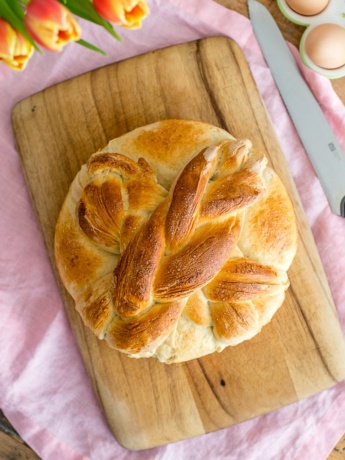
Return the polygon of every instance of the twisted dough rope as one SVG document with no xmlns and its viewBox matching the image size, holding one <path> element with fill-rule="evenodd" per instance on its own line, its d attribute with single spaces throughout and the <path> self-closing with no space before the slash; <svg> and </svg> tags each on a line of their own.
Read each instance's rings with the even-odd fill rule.
<svg viewBox="0 0 345 460">
<path fill-rule="evenodd" d="M 211 326 L 217 339 L 227 345 L 238 343 L 253 336 L 261 329 L 266 306 L 272 301 L 276 306 L 276 298 L 282 299 L 289 284 L 286 273 L 241 256 L 237 246 L 244 220 L 245 210 L 259 199 L 264 191 L 263 171 L 267 163 L 266 157 L 253 154 L 250 141 L 224 141 L 217 145 L 204 149 L 187 164 L 175 181 L 169 193 L 157 183 L 155 173 L 143 158 L 138 163 L 119 153 L 99 153 L 92 156 L 86 168 L 93 179 L 85 188 L 78 206 L 77 213 L 80 228 L 97 246 L 122 255 L 114 271 L 87 287 L 76 299 L 76 307 L 86 324 L 112 347 L 129 354 L 152 353 L 167 337 L 183 313 L 198 325 Z"/>
</svg>

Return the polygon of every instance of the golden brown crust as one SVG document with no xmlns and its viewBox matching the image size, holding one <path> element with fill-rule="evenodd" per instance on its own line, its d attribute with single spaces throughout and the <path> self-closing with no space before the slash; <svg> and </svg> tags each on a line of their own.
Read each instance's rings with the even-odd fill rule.
<svg viewBox="0 0 345 460">
<path fill-rule="evenodd" d="M 289 285 L 288 279 L 285 271 L 277 270 L 269 266 L 265 266 L 255 261 L 245 258 L 237 258 L 229 260 L 222 269 L 204 289 L 204 293 L 210 301 L 215 301 L 240 302 L 267 295 L 272 295 L 278 292 L 286 290 Z"/>
<path fill-rule="evenodd" d="M 239 242 L 239 246 L 243 252 L 250 258 L 275 267 L 287 270 L 291 264 L 295 254 L 297 245 L 297 230 L 294 212 L 292 204 L 280 179 L 271 169 L 267 168 L 264 172 L 265 189 L 265 193 L 255 207 L 249 208 L 246 214 L 246 220 Z"/>
<path fill-rule="evenodd" d="M 110 288 L 113 275 L 109 274 L 97 280 L 94 284 L 88 286 L 85 290 L 80 293 L 76 300 L 76 308 L 81 315 L 86 325 L 93 330 L 96 335 L 100 338 L 104 338 L 106 329 L 113 317 L 114 313 L 110 292 Z"/>
<path fill-rule="evenodd" d="M 194 231 L 198 220 L 198 213 L 202 198 L 204 194 L 217 159 L 216 152 L 216 148 L 204 149 L 190 161 L 182 171 L 177 180 L 174 186 L 171 201 L 167 215 L 165 229 L 167 250 L 170 251 L 174 250 L 182 245 Z"/>
<path fill-rule="evenodd" d="M 164 219 L 163 221 L 165 207 L 164 204 L 158 206 L 147 222 L 143 225 L 133 239 L 126 248 L 117 266 L 114 271 L 113 277 L 112 292 L 114 307 L 117 313 L 123 318 L 134 316 L 140 313 L 150 305 L 151 299 L 152 287 L 155 275 L 164 251 Z"/>
<path fill-rule="evenodd" d="M 74 299 L 79 295 L 79 293 L 92 283 L 106 274 L 111 272 L 113 267 L 117 265 L 119 257 L 94 245 L 80 229 L 76 217 L 76 204 L 71 197 L 72 189 L 65 202 L 57 223 L 55 235 L 55 245 L 56 263 L 62 280 L 65 286 Z"/>
<path fill-rule="evenodd" d="M 223 302 L 212 303 L 211 311 L 215 332 L 219 338 L 230 342 L 233 344 L 238 344 L 244 336 L 246 339 L 250 338 L 260 330 L 257 311 L 250 302 L 237 303 Z"/>
<path fill-rule="evenodd" d="M 62 280 L 76 302 L 76 307 L 86 325 L 111 346 L 134 357 L 155 356 L 163 362 L 179 362 L 201 356 L 251 338 L 268 322 L 282 303 L 289 284 L 286 273 L 296 250 L 297 233 L 292 205 L 282 184 L 262 154 L 254 151 L 249 141 L 236 141 L 229 133 L 207 124 L 190 120 L 166 120 L 133 131 L 110 142 L 104 150 L 93 155 L 74 180 L 61 211 L 56 229 L 55 250 L 57 264 Z"/>
<path fill-rule="evenodd" d="M 189 298 L 186 305 L 182 313 L 196 324 L 200 326 L 208 326 L 208 327 L 212 325 L 212 320 L 209 307 L 208 305 L 207 298 L 203 295 L 201 290 L 194 292 Z"/>
<path fill-rule="evenodd" d="M 178 320 L 184 305 L 185 301 L 177 301 L 163 304 L 156 304 L 147 312 L 135 318 L 131 318 L 128 320 L 124 320 L 117 316 L 113 321 L 108 329 L 106 338 L 109 344 L 118 350 L 133 354 L 148 350 L 154 344 L 156 348 L 162 343 Z"/>
<path fill-rule="evenodd" d="M 241 228 L 239 222 L 236 218 L 232 218 L 220 223 L 205 225 L 199 228 L 194 234 L 189 243 L 173 254 L 169 255 L 163 260 L 158 269 L 153 293 L 155 298 L 164 301 L 171 299 L 183 298 L 187 297 L 210 281 L 221 268 L 229 257 L 237 242 Z"/>
<path fill-rule="evenodd" d="M 104 182 L 97 180 L 90 182 L 85 188 L 77 209 L 77 215 L 80 228 L 87 236 L 97 244 L 103 246 L 109 250 L 119 252 L 119 235 L 124 213 L 122 195 L 121 191 L 122 187 L 122 182 L 115 177 Z"/>
</svg>

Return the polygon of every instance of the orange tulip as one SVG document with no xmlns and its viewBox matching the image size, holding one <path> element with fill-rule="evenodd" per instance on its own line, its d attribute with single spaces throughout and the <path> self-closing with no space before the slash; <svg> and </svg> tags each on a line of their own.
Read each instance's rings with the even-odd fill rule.
<svg viewBox="0 0 345 460">
<path fill-rule="evenodd" d="M 0 61 L 15 70 L 19 71 L 24 69 L 28 61 L 33 53 L 34 49 L 30 42 L 29 42 L 8 23 L 2 18 L 0 18 Z"/>
<path fill-rule="evenodd" d="M 141 28 L 141 22 L 149 13 L 149 8 L 144 0 L 93 0 L 93 4 L 97 12 L 105 19 L 113 23 L 129 29 Z"/>
<path fill-rule="evenodd" d="M 69 42 L 78 40 L 81 34 L 81 30 L 78 24 L 68 9 L 61 4 L 56 0 L 31 0 L 27 7 L 24 19 L 27 30 L 34 39 L 38 43 L 45 48 L 52 51 L 61 51 Z"/>
</svg>

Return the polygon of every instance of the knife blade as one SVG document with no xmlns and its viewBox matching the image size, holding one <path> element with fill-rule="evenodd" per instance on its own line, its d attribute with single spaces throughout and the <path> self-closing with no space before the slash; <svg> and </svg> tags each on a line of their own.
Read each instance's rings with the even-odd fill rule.
<svg viewBox="0 0 345 460">
<path fill-rule="evenodd" d="M 321 108 L 301 73 L 298 67 L 297 63 L 277 25 L 270 13 L 262 4 L 255 0 L 248 0 L 249 16 L 258 42 L 291 118 L 318 177 L 333 213 L 345 217 L 345 156 Z"/>
</svg>

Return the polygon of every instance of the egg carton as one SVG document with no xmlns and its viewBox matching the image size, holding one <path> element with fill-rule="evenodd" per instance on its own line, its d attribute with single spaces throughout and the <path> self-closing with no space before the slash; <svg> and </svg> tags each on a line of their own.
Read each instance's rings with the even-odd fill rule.
<svg viewBox="0 0 345 460">
<path fill-rule="evenodd" d="M 277 0 L 278 5 L 283 15 L 292 22 L 306 27 L 300 41 L 299 50 L 301 58 L 305 65 L 320 74 L 328 78 L 333 79 L 340 78 L 345 76 L 345 0 L 322 0 L 310 2 L 306 2 L 303 0 L 298 1 L 294 0 L 294 5 L 295 11 L 291 8 L 286 0 Z M 341 59 L 341 67 L 338 62 L 337 68 L 324 68 L 312 61 L 307 52 L 311 42 L 315 46 L 323 49 L 323 53 L 327 53 L 327 58 L 332 60 L 332 53 L 337 54 L 334 57 L 335 61 Z M 295 10 L 303 11 L 310 3 L 315 10 L 319 7 L 318 13 L 310 15 L 301 14 Z M 333 38 L 334 36 L 339 37 L 339 30 L 341 37 L 341 45 L 338 39 Z M 333 25 L 342 27 L 343 31 L 337 27 L 334 28 Z M 325 50 L 325 43 L 330 48 Z M 334 29 L 338 29 L 338 33 L 334 33 Z M 299 2 L 302 8 L 297 8 Z"/>
</svg>

